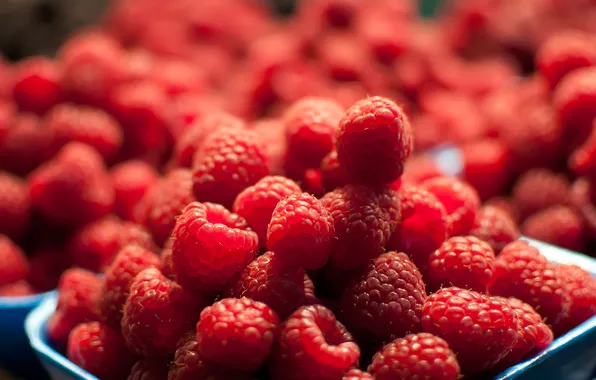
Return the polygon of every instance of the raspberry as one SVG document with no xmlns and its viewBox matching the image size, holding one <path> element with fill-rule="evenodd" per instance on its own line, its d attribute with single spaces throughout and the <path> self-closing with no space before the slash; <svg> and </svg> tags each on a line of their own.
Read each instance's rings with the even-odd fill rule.
<svg viewBox="0 0 596 380">
<path fill-rule="evenodd" d="M 278 255 L 279 259 L 288 265 L 302 266 L 307 269 L 314 270 L 321 269 L 327 261 L 332 250 L 335 236 L 334 220 L 328 209 L 324 207 L 321 201 L 306 193 L 295 193 L 284 198 L 275 206 L 267 232 L 267 247 Z"/>
<path fill-rule="evenodd" d="M 402 109 L 392 101 L 381 97 L 372 97 L 358 102 L 348 109 L 344 117 L 341 121 L 337 137 L 337 146 L 338 158 L 341 165 L 352 178 L 360 182 L 375 184 L 392 182 L 402 175 L 405 162 L 412 152 L 413 146 L 412 131 L 408 120 Z M 376 170 L 371 170 L 372 166 Z"/>
<path fill-rule="evenodd" d="M 357 365 L 360 355 L 360 349 L 344 326 L 338 321 L 330 310 L 321 305 L 303 306 L 293 313 L 283 324 L 278 339 L 279 343 L 272 357 L 271 374 L 272 380 L 315 379 L 324 380 L 341 378 L 345 372 Z"/>
<path fill-rule="evenodd" d="M 516 314 L 512 307 L 505 300 L 454 287 L 440 289 L 437 293 L 429 296 L 423 307 L 422 314 L 422 326 L 425 331 L 443 338 L 456 355 L 463 373 L 467 375 L 473 375 L 492 367 L 501 359 L 508 354 L 515 344 L 518 338 L 519 322 Z"/>
<path fill-rule="evenodd" d="M 240 272 L 255 256 L 258 245 L 258 235 L 249 229 L 246 221 L 239 216 L 230 212 L 220 205 L 205 203 L 192 202 L 186 207 L 181 215 L 177 220 L 173 233 L 173 242 L 172 253 L 173 267 L 177 280 L 186 288 L 207 293 L 213 293 L 223 290 L 232 277 Z"/>
<path fill-rule="evenodd" d="M 115 218 L 107 218 L 88 224 L 73 234 L 70 240 L 68 248 L 71 257 L 76 265 L 94 271 L 101 271 L 108 266 L 119 251 L 124 247 L 128 245 L 135 245 L 151 251 L 156 251 L 157 249 L 147 230 L 140 225 L 129 222 L 123 222 Z"/>
<path fill-rule="evenodd" d="M 123 140 L 122 132 L 117 122 L 108 114 L 104 111 L 89 107 L 66 104 L 60 104 L 52 109 L 45 120 L 46 126 L 52 132 L 54 137 L 53 146 L 55 151 L 59 151 L 61 147 L 70 142 L 75 141 L 86 144 L 94 148 L 106 161 L 110 162 L 120 150 Z"/>
<path fill-rule="evenodd" d="M 152 79 L 162 86 L 170 96 L 176 96 L 187 93 L 199 93 L 203 91 L 207 84 L 204 76 L 200 69 L 188 61 L 180 59 L 160 59 L 154 66 L 152 72 Z"/>
<path fill-rule="evenodd" d="M 536 213 L 526 219 L 521 228 L 522 233 L 526 236 L 571 250 L 581 252 L 584 248 L 584 238 L 583 222 L 580 215 L 570 208 L 565 206 L 553 206 Z"/>
<path fill-rule="evenodd" d="M 470 231 L 470 235 L 478 238 L 488 243 L 491 247 L 497 256 L 506 245 L 516 240 L 521 236 L 515 222 L 507 212 L 498 207 L 490 205 L 485 205 L 478 210 L 473 227 Z"/>
<path fill-rule="evenodd" d="M 373 376 L 367 372 L 364 372 L 358 369 L 352 369 L 345 373 L 345 374 L 342 380 L 374 380 Z"/>
<path fill-rule="evenodd" d="M 175 274 L 173 269 L 172 252 L 172 248 L 173 242 L 170 238 L 164 245 L 164 247 L 161 252 L 160 255 L 161 262 L 162 272 L 165 276 L 171 279 L 175 279 Z"/>
<path fill-rule="evenodd" d="M 179 141 L 185 133 L 199 120 L 209 115 L 222 113 L 220 110 L 220 106 L 217 101 L 211 97 L 207 97 L 203 94 L 185 93 L 187 94 L 182 94 L 173 99 L 172 109 L 174 114 L 173 119 L 173 124 L 174 128 L 173 132 L 174 136 Z"/>
<path fill-rule="evenodd" d="M 144 219 L 144 224 L 149 230 L 157 243 L 161 246 L 170 236 L 175 225 L 177 218 L 185 207 L 194 200 L 194 196 L 192 192 L 192 175 L 190 171 L 186 169 L 176 169 L 169 173 L 155 185 L 151 192 L 146 195 L 147 206 L 149 211 Z"/>
<path fill-rule="evenodd" d="M 489 289 L 490 293 L 504 297 L 515 297 L 533 306 L 550 325 L 555 325 L 567 314 L 570 304 L 570 299 L 561 278 L 556 274 L 554 265 L 548 262 L 539 252 L 536 248 L 529 246 L 525 241 L 515 241 L 504 248 L 495 261 L 495 269 Z"/>
<path fill-rule="evenodd" d="M 115 330 L 108 326 L 99 322 L 90 322 L 80 324 L 73 329 L 69 334 L 66 354 L 69 360 L 99 378 L 121 378 L 127 375 L 134 360 L 133 356 L 127 348 L 123 338 L 119 331 Z"/>
<path fill-rule="evenodd" d="M 455 355 L 444 340 L 434 335 L 428 333 L 409 334 L 403 338 L 399 338 L 384 346 L 374 357 L 369 367 L 369 371 L 376 380 L 405 379 L 419 379 L 456 380 L 460 378 L 460 368 Z"/>
<path fill-rule="evenodd" d="M 28 296 L 36 294 L 36 292 L 32 285 L 27 282 L 23 280 L 4 285 L 0 285 L 0 297 L 21 297 Z"/>
<path fill-rule="evenodd" d="M 213 362 L 236 370 L 253 371 L 259 368 L 267 359 L 271 351 L 280 322 L 275 312 L 263 303 L 246 298 L 227 298 L 213 304 L 203 310 L 196 327 L 199 350 L 204 357 Z"/>
<path fill-rule="evenodd" d="M 167 379 L 168 375 L 168 362 L 164 360 L 160 360 L 152 357 L 148 357 L 139 360 L 134 364 L 128 376 L 127 380 L 162 380 Z"/>
<path fill-rule="evenodd" d="M 400 337 L 410 333 L 419 331 L 422 306 L 426 299 L 425 285 L 421 275 L 414 263 L 404 253 L 389 252 L 383 254 L 370 263 L 356 279 L 348 285 L 343 294 L 340 303 L 343 319 L 349 329 L 359 337 L 375 343 L 383 342 L 390 338 Z"/>
<path fill-rule="evenodd" d="M 396 20 L 393 13 L 388 11 L 386 4 L 391 4 L 387 2 L 377 7 L 369 5 L 366 10 L 357 14 L 356 30 L 359 38 L 363 39 L 364 44 L 370 49 L 376 60 L 383 64 L 390 65 L 394 63 L 409 47 L 409 39 L 404 36 L 410 35 L 409 25 L 405 22 L 399 22 L 402 20 Z"/>
<path fill-rule="evenodd" d="M 208 136 L 220 128 L 245 129 L 246 125 L 241 119 L 224 112 L 215 112 L 203 116 L 187 127 L 176 143 L 174 153 L 174 162 L 177 167 L 183 167 L 190 168 L 193 162 L 193 158 L 195 154 L 203 145 Z"/>
<path fill-rule="evenodd" d="M 568 163 L 569 168 L 575 173 L 579 175 L 587 176 L 591 178 L 596 178 L 596 120 L 593 125 L 591 134 L 579 148 L 577 148 L 569 158 Z"/>
<path fill-rule="evenodd" d="M 339 187 L 343 187 L 349 183 L 348 175 L 347 174 L 340 164 L 337 155 L 337 151 L 334 150 L 327 155 L 323 159 L 321 163 L 321 171 L 323 186 L 326 191 L 332 191 Z"/>
<path fill-rule="evenodd" d="M 518 317 L 520 326 L 518 333 L 518 340 L 511 350 L 499 363 L 499 367 L 505 368 L 516 364 L 523 360 L 528 354 L 541 351 L 551 344 L 553 340 L 553 333 L 549 327 L 542 321 L 542 317 L 535 311 L 533 307 L 515 298 L 502 299 L 508 302 L 515 312 Z"/>
<path fill-rule="evenodd" d="M 5 170 L 20 175 L 26 175 L 39 166 L 47 157 L 50 153 L 52 140 L 52 136 L 51 131 L 44 127 L 38 117 L 31 114 L 23 113 L 10 119 L 11 126 L 5 131 L 0 131 L 0 170 Z"/>
<path fill-rule="evenodd" d="M 0 171 L 0 234 L 4 234 L 14 239 L 22 237 L 29 227 L 30 217 L 30 199 L 28 193 L 27 183 L 17 177 L 5 172 Z"/>
<path fill-rule="evenodd" d="M 194 298 L 188 293 L 184 291 L 180 285 L 164 277 L 157 268 L 148 268 L 141 271 L 134 279 L 130 287 L 130 295 L 125 302 L 121 324 L 122 332 L 129 348 L 137 355 L 152 356 L 163 356 L 174 352 L 177 342 L 185 332 L 191 329 L 193 324 L 197 320 L 202 301 Z"/>
<path fill-rule="evenodd" d="M 193 167 L 193 191 L 198 201 L 203 201 L 219 203 L 230 209 L 234 200 L 239 193 L 247 187 L 252 185 L 262 178 L 269 174 L 268 159 L 265 147 L 259 142 L 257 134 L 251 131 L 240 131 L 233 128 L 222 128 L 208 137 L 199 151 L 195 155 Z"/>
<path fill-rule="evenodd" d="M 136 160 L 129 160 L 121 163 L 113 167 L 110 172 L 111 181 L 115 194 L 114 212 L 123 220 L 136 221 L 136 210 L 143 197 L 147 192 L 158 180 L 158 173 L 148 164 L 142 161 Z"/>
<path fill-rule="evenodd" d="M 511 198 L 502 196 L 498 196 L 488 199 L 484 204 L 484 206 L 488 206 L 495 207 L 509 216 L 511 220 L 517 223 L 519 216 Z"/>
<path fill-rule="evenodd" d="M 538 211 L 552 206 L 565 204 L 567 200 L 567 196 L 569 189 L 569 183 L 564 175 L 554 173 L 546 169 L 534 169 L 527 172 L 520 177 L 515 184 L 512 191 L 513 201 L 521 218 L 524 219 Z"/>
<path fill-rule="evenodd" d="M 286 145 L 284 124 L 280 120 L 274 119 L 261 119 L 254 123 L 251 130 L 258 134 L 261 141 L 268 149 L 270 171 L 272 175 L 278 175 L 283 174 L 287 149 Z"/>
<path fill-rule="evenodd" d="M 306 168 L 319 167 L 321 160 L 334 148 L 336 131 L 344 112 L 343 107 L 334 100 L 323 98 L 307 97 L 299 100 L 289 107 L 283 117 L 286 130 L 288 160 L 299 163 L 301 167 Z"/>
<path fill-rule="evenodd" d="M 258 235 L 261 246 L 264 246 L 267 238 L 267 228 L 276 205 L 284 198 L 289 195 L 301 192 L 300 187 L 293 181 L 287 178 L 280 176 L 267 176 L 258 181 L 255 185 L 246 188 L 237 196 L 232 208 L 233 212 L 246 219 L 250 226 Z"/>
<path fill-rule="evenodd" d="M 98 276 L 93 273 L 83 269 L 74 268 L 66 270 L 62 275 L 58 287 L 58 303 L 55 311 L 48 321 L 47 332 L 49 339 L 53 342 L 60 345 L 66 344 L 68 335 L 73 328 L 80 323 L 99 320 L 100 314 L 100 302 L 102 285 L 102 281 Z"/>
<path fill-rule="evenodd" d="M 429 258 L 429 271 L 428 273 L 429 281 L 434 289 L 439 289 L 443 287 L 456 286 L 465 289 L 473 290 L 482 293 L 486 293 L 490 281 L 494 270 L 494 266 L 495 254 L 489 244 L 473 236 L 462 236 L 460 237 L 453 237 L 445 241 Z"/>
<path fill-rule="evenodd" d="M 33 57 L 19 63 L 13 75 L 15 76 L 12 90 L 13 100 L 22 112 L 31 112 L 42 116 L 61 100 L 61 94 L 60 83 L 62 79 L 62 68 L 58 62 L 44 57 Z"/>
<path fill-rule="evenodd" d="M 563 282 L 571 301 L 568 313 L 562 321 L 554 326 L 555 332 L 560 334 L 564 333 L 596 315 L 596 282 L 591 274 L 585 270 L 575 265 L 557 264 L 555 270 L 557 275 Z"/>
<path fill-rule="evenodd" d="M 101 304 L 102 315 L 110 326 L 120 326 L 122 315 L 122 308 L 130 292 L 130 286 L 135 276 L 144 269 L 151 267 L 161 269 L 161 260 L 156 254 L 148 250 L 135 245 L 128 245 L 121 249 L 104 272 L 104 280 Z"/>
<path fill-rule="evenodd" d="M 348 270 L 358 269 L 364 266 L 369 260 L 374 258 L 383 252 L 390 237 L 395 230 L 400 219 L 400 208 L 397 194 L 392 190 L 388 188 L 376 190 L 360 185 L 349 185 L 339 188 L 325 195 L 321 200 L 324 207 L 328 209 L 334 221 L 337 240 L 330 259 L 331 265 L 339 269 Z"/>
<path fill-rule="evenodd" d="M 473 225 L 477 211 L 480 206 L 480 201 L 479 196 L 475 189 L 469 185 L 457 179 L 450 177 L 437 177 L 423 182 L 422 186 L 431 193 L 435 195 L 444 206 L 449 218 L 451 228 L 450 232 L 451 236 L 463 235 L 469 233 Z"/>
<path fill-rule="evenodd" d="M 497 140 L 491 139 L 483 139 L 470 142 L 462 146 L 463 166 L 463 179 L 477 191 L 482 199 L 487 199 L 503 192 L 508 184 L 509 170 L 510 161 L 508 152 L 505 146 Z"/>
<path fill-rule="evenodd" d="M 537 68 L 540 73 L 546 80 L 551 88 L 555 88 L 562 78 L 572 71 L 583 67 L 596 66 L 596 50 L 591 36 L 579 31 L 563 31 L 553 35 L 542 44 L 536 54 Z"/>
<path fill-rule="evenodd" d="M 114 200 L 114 193 L 101 157 L 94 149 L 84 144 L 74 142 L 68 144 L 61 149 L 58 155 L 35 170 L 29 178 L 29 184 L 31 199 L 34 207 L 50 220 L 65 225 L 76 226 L 93 221 L 102 217 L 111 211 Z"/>
<path fill-rule="evenodd" d="M 388 249 L 407 253 L 421 270 L 425 270 L 428 264 L 428 258 L 446 239 L 450 228 L 450 224 L 445 208 L 436 196 L 421 187 L 403 186 L 398 193 L 401 200 L 402 222 L 396 229 L 387 245 Z"/>
<path fill-rule="evenodd" d="M 244 269 L 226 292 L 226 296 L 239 298 L 244 297 L 265 303 L 275 311 L 283 321 L 299 307 L 307 304 L 307 295 L 305 291 L 305 274 L 303 268 L 285 267 L 274 252 L 268 252 L 256 258 Z M 309 278 L 308 286 L 313 285 Z M 314 284 L 312 291 L 314 296 Z"/>
<path fill-rule="evenodd" d="M 21 248 L 11 241 L 7 236 L 0 234 L 0 286 L 7 285 L 22 280 L 26 279 L 29 271 L 29 264 L 27 258 Z"/>
<path fill-rule="evenodd" d="M 412 185 L 417 185 L 428 179 L 439 177 L 443 175 L 437 166 L 432 156 L 425 154 L 416 154 L 409 159 L 406 163 L 403 176 L 400 178 L 404 183 L 408 183 Z"/>
<path fill-rule="evenodd" d="M 570 188 L 569 201 L 574 208 L 581 216 L 583 220 L 584 230 L 586 237 L 593 239 L 596 235 L 596 207 L 592 201 L 592 194 L 594 194 L 593 185 L 585 178 L 580 178 L 575 181 Z"/>
<path fill-rule="evenodd" d="M 28 281 L 37 291 L 48 291 L 54 289 L 58 286 L 60 276 L 65 270 L 71 266 L 70 258 L 67 251 L 61 246 L 52 247 L 43 245 L 45 247 L 32 252 L 29 258 L 29 272 Z"/>
</svg>

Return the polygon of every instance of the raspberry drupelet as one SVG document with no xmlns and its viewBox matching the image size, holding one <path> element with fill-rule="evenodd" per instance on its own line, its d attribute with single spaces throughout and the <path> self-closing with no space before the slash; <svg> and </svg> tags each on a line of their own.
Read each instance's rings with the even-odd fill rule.
<svg viewBox="0 0 596 380">
<path fill-rule="evenodd" d="M 376 96 L 359 101 L 349 108 L 340 122 L 337 137 L 337 149 L 339 162 L 354 181 L 370 184 L 385 184 L 390 183 L 400 177 L 403 172 L 405 162 L 411 154 L 413 147 L 413 141 L 411 127 L 407 117 L 401 107 L 391 100 Z"/>
<path fill-rule="evenodd" d="M 343 380 L 374 380 L 373 376 L 370 373 L 362 371 L 358 369 L 352 369 L 347 372 L 346 373 L 342 379 Z"/>
</svg>

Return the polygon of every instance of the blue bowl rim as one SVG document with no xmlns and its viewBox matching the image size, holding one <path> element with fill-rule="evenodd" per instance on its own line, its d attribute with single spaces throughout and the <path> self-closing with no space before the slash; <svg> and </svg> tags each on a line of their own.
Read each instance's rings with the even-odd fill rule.
<svg viewBox="0 0 596 380">
<path fill-rule="evenodd" d="M 100 380 L 75 364 L 46 343 L 42 337 L 46 334 L 41 330 L 46 327 L 47 321 L 55 309 L 57 301 L 57 295 L 55 292 L 30 312 L 25 321 L 25 329 L 31 346 L 42 359 L 47 359 L 70 374 L 82 380 Z M 596 328 L 596 315 L 554 341 L 550 346 L 536 356 L 514 366 L 495 376 L 492 380 L 508 380 L 515 379 L 526 371 L 549 359 L 566 348 L 567 344 L 587 332 Z M 539 249 L 542 254 L 554 262 L 566 264 L 566 263 L 578 265 L 596 276 L 596 259 L 555 246 L 530 239 L 522 238 Z"/>
<path fill-rule="evenodd" d="M 28 296 L 14 297 L 0 297 L 0 309 L 10 309 L 31 308 L 37 306 L 41 302 L 52 295 L 56 294 L 57 290 L 56 289 Z"/>
</svg>

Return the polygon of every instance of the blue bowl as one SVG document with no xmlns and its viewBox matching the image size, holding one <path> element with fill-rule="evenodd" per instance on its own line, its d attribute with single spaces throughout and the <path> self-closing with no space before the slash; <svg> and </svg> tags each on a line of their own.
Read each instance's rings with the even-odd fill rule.
<svg viewBox="0 0 596 380">
<path fill-rule="evenodd" d="M 34 351 L 30 347 L 27 336 L 24 329 L 24 322 L 27 315 L 47 298 L 53 296 L 54 292 L 47 292 L 45 293 L 23 297 L 0 297 L 0 367 L 7 370 L 16 375 L 25 376 L 29 378 L 41 379 L 44 373 L 42 368 L 37 361 Z"/>
<path fill-rule="evenodd" d="M 510 380 L 561 379 L 588 380 L 596 368 L 596 316 L 557 339 L 544 351 L 532 358 L 510 368 L 493 378 L 497 380 Z M 52 347 L 48 341 L 46 333 L 46 325 L 56 306 L 56 295 L 46 300 L 29 314 L 25 323 L 25 327 L 30 343 L 44 366 L 53 380 L 99 380 L 74 364 Z M 526 239 L 551 261 L 566 264 L 575 264 L 587 270 L 596 277 L 596 260 L 589 257 L 530 239 Z"/>
</svg>

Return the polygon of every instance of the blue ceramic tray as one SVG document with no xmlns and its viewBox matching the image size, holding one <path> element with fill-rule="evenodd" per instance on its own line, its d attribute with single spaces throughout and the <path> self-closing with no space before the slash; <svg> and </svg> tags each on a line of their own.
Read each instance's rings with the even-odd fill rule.
<svg viewBox="0 0 596 380">
<path fill-rule="evenodd" d="M 41 379 L 44 373 L 42 369 L 39 365 L 35 357 L 35 353 L 31 350 L 24 328 L 24 322 L 27 315 L 47 298 L 51 298 L 54 292 L 48 292 L 31 296 L 21 297 L 0 297 L 0 368 L 6 369 L 15 374 L 29 378 Z"/>
<path fill-rule="evenodd" d="M 554 341 L 550 347 L 535 357 L 519 364 L 496 376 L 494 380 L 520 380 L 553 379 L 588 380 L 596 367 L 596 316 Z M 30 343 L 44 366 L 54 380 L 99 380 L 75 365 L 49 345 L 45 331 L 47 322 L 55 309 L 56 299 L 55 295 L 46 300 L 28 315 L 25 324 Z M 550 260 L 558 263 L 575 264 L 589 271 L 596 277 L 596 260 L 589 257 L 533 240 L 527 239 L 532 245 L 536 247 Z"/>
</svg>

